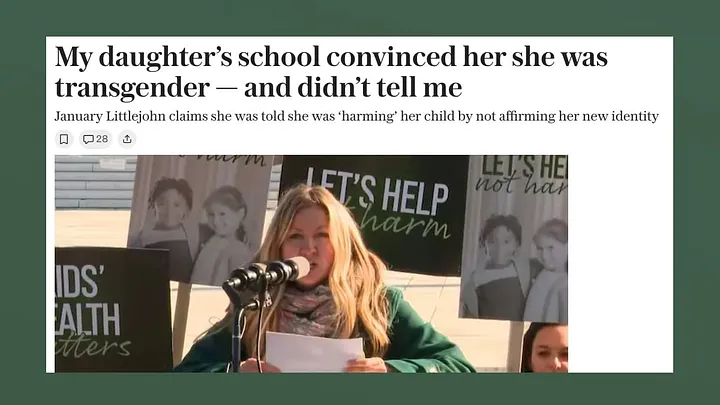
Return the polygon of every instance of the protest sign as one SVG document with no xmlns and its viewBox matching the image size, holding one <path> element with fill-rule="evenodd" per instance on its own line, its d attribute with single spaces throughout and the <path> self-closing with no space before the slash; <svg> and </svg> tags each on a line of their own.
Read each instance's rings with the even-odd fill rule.
<svg viewBox="0 0 720 405">
<path fill-rule="evenodd" d="M 567 323 L 568 311 L 568 155 L 487 155 L 470 157 L 461 281 L 460 314 L 461 318 L 492 319 L 514 321 Z"/>
<path fill-rule="evenodd" d="M 369 248 L 377 253 L 393 270 L 438 275 L 459 275 L 468 166 L 468 156 L 284 156 L 280 188 L 281 193 L 298 183 L 321 185 L 328 189 L 350 209 L 360 227 Z"/>
<path fill-rule="evenodd" d="M 95 247 L 66 247 L 55 249 L 55 372 L 158 372 L 169 371 L 172 367 L 171 315 L 168 273 L 168 252 L 156 250 Z"/>
<path fill-rule="evenodd" d="M 232 270 L 249 262 L 261 243 L 267 205 L 268 192 L 273 161 L 273 156 L 255 155 L 191 155 L 185 156 L 138 156 L 130 222 L 128 246 L 166 249 L 170 250 L 170 280 L 184 283 L 219 286 L 226 280 Z"/>
</svg>

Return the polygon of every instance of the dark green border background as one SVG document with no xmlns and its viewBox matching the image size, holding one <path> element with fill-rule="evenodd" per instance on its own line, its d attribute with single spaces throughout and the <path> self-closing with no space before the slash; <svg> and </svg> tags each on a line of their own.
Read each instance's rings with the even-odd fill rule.
<svg viewBox="0 0 720 405">
<path fill-rule="evenodd" d="M 20 399 L 80 403 L 126 403 L 131 400 L 196 404 L 222 400 L 245 401 L 380 401 L 391 400 L 415 403 L 538 401 L 588 401 L 605 403 L 613 399 L 654 403 L 701 395 L 698 391 L 709 386 L 711 376 L 717 375 L 715 334 L 718 280 L 717 239 L 718 201 L 715 156 L 720 149 L 718 126 L 712 119 L 718 116 L 720 45 L 717 2 L 706 1 L 558 0 L 356 0 L 110 0 L 1 0 L 0 5 L 0 91 L 2 103 L 3 157 L 0 161 L 2 178 L 3 252 L 2 332 L 0 336 L 3 397 L 15 402 Z M 294 375 L 267 376 L 151 375 L 45 375 L 45 258 L 43 254 L 45 229 L 45 35 L 672 35 L 675 47 L 675 206 L 675 263 L 680 265 L 675 282 L 677 294 L 675 376 L 570 375 L 565 377 L 502 374 L 410 376 Z M 628 348 L 598 346 L 611 362 L 622 362 L 634 355 Z M 609 324 L 598 323 L 597 333 L 625 333 Z M 652 144 L 645 155 L 627 158 L 648 159 L 648 168 L 653 166 Z M 628 224 L 617 231 L 645 232 Z M 653 311 L 653 302 L 634 303 Z M 647 340 L 653 340 L 652 325 L 647 325 Z M 653 176 L 650 172 L 632 176 Z"/>
</svg>

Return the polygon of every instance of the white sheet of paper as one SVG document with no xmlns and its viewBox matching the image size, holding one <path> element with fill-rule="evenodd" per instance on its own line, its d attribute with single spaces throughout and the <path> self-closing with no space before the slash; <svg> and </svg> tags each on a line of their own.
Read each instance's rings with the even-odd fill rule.
<svg viewBox="0 0 720 405">
<path fill-rule="evenodd" d="M 345 339 L 332 339 L 273 332 L 266 332 L 266 361 L 284 372 L 342 372 L 348 361 L 363 357 L 363 338 Z"/>
</svg>

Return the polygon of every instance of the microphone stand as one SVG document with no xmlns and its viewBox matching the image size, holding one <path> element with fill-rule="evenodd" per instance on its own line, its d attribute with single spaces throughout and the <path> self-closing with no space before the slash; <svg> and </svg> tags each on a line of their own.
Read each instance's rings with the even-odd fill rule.
<svg viewBox="0 0 720 405">
<path fill-rule="evenodd" d="M 259 346 L 262 321 L 262 312 L 263 308 L 268 307 L 272 304 L 268 293 L 269 289 L 269 284 L 266 274 L 265 266 L 259 265 L 251 265 L 257 272 L 258 277 L 255 281 L 246 287 L 247 290 L 238 291 L 226 282 L 221 286 L 228 296 L 232 304 L 233 310 L 232 363 L 230 369 L 232 373 L 239 373 L 241 345 L 246 323 L 246 310 L 260 310 L 260 315 L 258 321 L 258 336 L 257 343 Z M 259 363 L 258 363 L 259 372 L 263 372 Z M 259 356 L 260 348 L 258 345 L 257 350 Z M 255 298 L 256 293 L 258 298 Z"/>
<path fill-rule="evenodd" d="M 259 304 L 258 300 L 248 294 L 244 294 L 231 287 L 225 282 L 222 287 L 230 299 L 232 304 L 233 320 L 232 353 L 232 357 L 231 372 L 235 373 L 239 373 L 241 340 L 245 330 L 246 318 L 245 314 L 246 310 L 254 310 L 259 308 Z"/>
<path fill-rule="evenodd" d="M 258 282 L 256 286 L 256 290 L 258 293 L 259 300 L 257 302 L 259 310 L 257 330 L 256 349 L 258 364 L 258 373 L 263 373 L 261 359 L 262 356 L 261 351 L 263 312 L 263 308 L 268 307 L 272 304 L 269 298 L 269 282 L 265 272 L 266 268 L 262 268 L 260 272 L 260 277 L 258 278 Z"/>
</svg>

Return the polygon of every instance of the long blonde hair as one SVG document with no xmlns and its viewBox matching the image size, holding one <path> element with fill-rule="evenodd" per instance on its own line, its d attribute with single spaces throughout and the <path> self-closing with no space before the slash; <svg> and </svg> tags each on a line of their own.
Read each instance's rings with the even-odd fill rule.
<svg viewBox="0 0 720 405">
<path fill-rule="evenodd" d="M 279 203 L 260 249 L 252 261 L 261 262 L 280 260 L 281 245 L 287 237 L 288 232 L 296 214 L 303 209 L 316 206 L 323 209 L 328 217 L 330 242 L 334 249 L 334 260 L 328 278 L 328 282 L 337 311 L 337 338 L 350 338 L 359 326 L 364 333 L 369 357 L 382 357 L 389 346 L 388 325 L 388 309 L 383 280 L 386 266 L 381 259 L 367 248 L 363 240 L 360 229 L 348 209 L 325 188 L 318 186 L 298 185 L 287 191 Z M 272 305 L 263 311 L 261 346 L 264 347 L 264 336 L 266 331 L 276 329 L 278 320 L 277 309 L 284 293 L 284 286 L 282 285 L 271 291 Z M 245 348 L 252 348 L 250 356 L 255 358 L 264 357 L 264 350 L 257 356 L 255 345 L 257 339 L 258 311 L 246 312 L 247 320 L 242 340 Z M 230 328 L 232 321 L 231 306 L 224 317 L 198 338 L 223 328 Z"/>
</svg>

